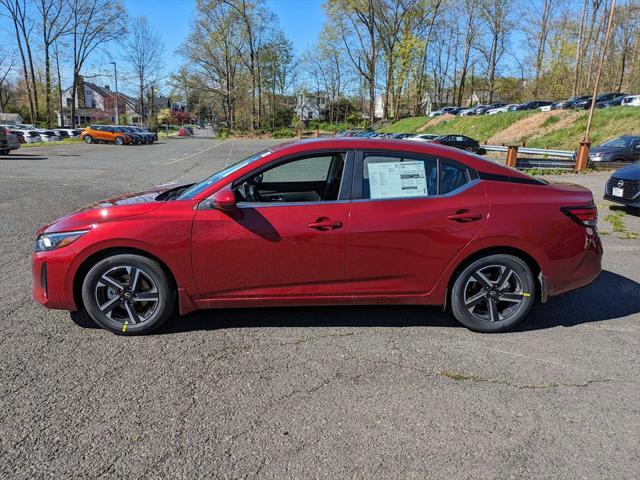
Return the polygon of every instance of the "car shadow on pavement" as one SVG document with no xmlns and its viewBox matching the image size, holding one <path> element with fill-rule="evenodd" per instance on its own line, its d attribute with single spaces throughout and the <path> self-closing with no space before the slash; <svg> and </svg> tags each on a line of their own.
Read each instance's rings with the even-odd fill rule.
<svg viewBox="0 0 640 480">
<path fill-rule="evenodd" d="M 159 334 L 170 334 L 182 332 L 231 328 L 277 327 L 411 327 L 418 326 L 441 327 L 463 327 L 449 314 L 436 307 L 412 306 L 337 306 L 327 307 L 249 308 L 204 310 L 171 319 L 154 333 Z M 611 320 L 640 312 L 640 284 L 626 277 L 605 270 L 590 286 L 551 299 L 549 303 L 536 306 L 528 318 L 513 330 L 519 332 L 558 327 L 570 327 L 586 323 Z M 71 318 L 78 325 L 84 328 L 98 328 L 85 314 L 72 313 Z"/>
<path fill-rule="evenodd" d="M 7 155 L 0 155 L 0 160 L 48 160 L 48 157 L 39 155 L 31 154 L 20 154 L 15 153 Z"/>
</svg>

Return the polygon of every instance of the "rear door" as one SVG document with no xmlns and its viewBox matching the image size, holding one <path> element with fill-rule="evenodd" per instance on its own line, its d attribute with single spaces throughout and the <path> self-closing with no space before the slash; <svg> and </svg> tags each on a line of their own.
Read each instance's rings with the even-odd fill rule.
<svg viewBox="0 0 640 480">
<path fill-rule="evenodd" d="M 479 180 L 476 172 L 448 159 L 401 153 L 365 151 L 357 154 L 354 173 L 354 187 L 350 218 L 347 230 L 346 259 L 347 292 L 354 295 L 379 295 L 419 294 L 429 292 L 435 285 L 441 274 L 457 253 L 475 237 L 486 222 L 488 208 L 483 185 Z"/>
</svg>

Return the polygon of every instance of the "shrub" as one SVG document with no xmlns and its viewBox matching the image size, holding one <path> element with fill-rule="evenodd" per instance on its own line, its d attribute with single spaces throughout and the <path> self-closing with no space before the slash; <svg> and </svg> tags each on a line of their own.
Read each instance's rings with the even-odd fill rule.
<svg viewBox="0 0 640 480">
<path fill-rule="evenodd" d="M 272 133 L 272 137 L 276 139 L 283 138 L 290 138 L 295 137 L 295 133 L 293 129 L 289 128 L 282 128 L 277 130 Z"/>
</svg>

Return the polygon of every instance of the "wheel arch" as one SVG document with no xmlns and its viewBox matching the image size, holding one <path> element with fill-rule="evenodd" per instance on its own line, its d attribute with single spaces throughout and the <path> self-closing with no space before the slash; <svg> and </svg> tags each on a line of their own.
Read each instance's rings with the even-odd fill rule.
<svg viewBox="0 0 640 480">
<path fill-rule="evenodd" d="M 460 261 L 453 270 L 447 282 L 446 305 L 451 305 L 450 296 L 453 285 L 459 274 L 471 263 L 482 257 L 498 254 L 505 254 L 514 256 L 524 261 L 531 270 L 532 274 L 537 281 L 535 282 L 536 290 L 536 298 L 545 300 L 542 295 L 544 288 L 541 272 L 543 272 L 537 260 L 528 253 L 521 249 L 510 246 L 492 246 L 475 251 Z"/>
<path fill-rule="evenodd" d="M 167 275 L 169 282 L 175 290 L 177 298 L 179 299 L 177 282 L 175 276 L 166 263 L 156 256 L 142 249 L 131 247 L 110 247 L 93 253 L 85 259 L 83 261 L 78 268 L 75 273 L 73 281 L 73 297 L 75 305 L 79 310 L 83 308 L 84 304 L 82 298 L 82 283 L 86 275 L 95 264 L 105 258 L 116 255 L 123 254 L 130 254 L 142 256 L 150 259 L 156 261 Z"/>
</svg>

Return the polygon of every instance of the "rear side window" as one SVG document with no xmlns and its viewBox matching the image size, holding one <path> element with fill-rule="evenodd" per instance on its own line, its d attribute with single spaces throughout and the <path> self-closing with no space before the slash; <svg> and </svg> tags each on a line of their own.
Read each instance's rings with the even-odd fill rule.
<svg viewBox="0 0 640 480">
<path fill-rule="evenodd" d="M 362 176 L 362 199 L 388 199 L 429 197 L 448 194 L 462 187 L 477 177 L 476 172 L 456 162 L 431 158 L 369 154 L 364 157 Z"/>
</svg>

